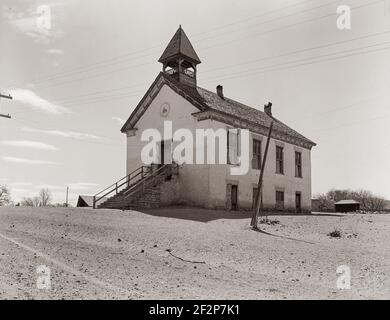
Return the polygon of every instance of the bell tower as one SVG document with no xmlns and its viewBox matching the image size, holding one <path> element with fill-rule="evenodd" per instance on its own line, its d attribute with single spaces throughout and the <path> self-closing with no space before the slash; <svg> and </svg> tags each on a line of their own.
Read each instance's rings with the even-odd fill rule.
<svg viewBox="0 0 390 320">
<path fill-rule="evenodd" d="M 180 26 L 166 48 L 158 61 L 163 64 L 163 73 L 167 74 L 171 76 L 181 83 L 195 87 L 197 86 L 197 65 L 201 63 L 201 62 L 192 45 L 181 26 Z"/>
</svg>

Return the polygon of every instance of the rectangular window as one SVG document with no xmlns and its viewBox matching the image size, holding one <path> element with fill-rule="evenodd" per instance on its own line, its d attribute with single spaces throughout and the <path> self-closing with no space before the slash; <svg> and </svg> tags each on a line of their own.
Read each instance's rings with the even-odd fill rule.
<svg viewBox="0 0 390 320">
<path fill-rule="evenodd" d="M 300 152 L 295 152 L 295 177 L 303 178 L 302 177 L 302 153 Z"/>
<path fill-rule="evenodd" d="M 227 163 L 229 164 L 238 165 L 239 144 L 239 130 L 237 129 L 228 129 L 227 142 Z"/>
<path fill-rule="evenodd" d="M 284 174 L 284 168 L 283 151 L 283 147 L 277 146 L 276 147 L 276 173 L 279 174 Z"/>
<path fill-rule="evenodd" d="M 283 210 L 284 208 L 284 191 L 276 191 L 276 209 L 279 210 Z"/>
<path fill-rule="evenodd" d="M 253 150 L 252 165 L 252 169 L 260 170 L 261 168 L 261 140 L 259 140 L 253 139 Z"/>
</svg>

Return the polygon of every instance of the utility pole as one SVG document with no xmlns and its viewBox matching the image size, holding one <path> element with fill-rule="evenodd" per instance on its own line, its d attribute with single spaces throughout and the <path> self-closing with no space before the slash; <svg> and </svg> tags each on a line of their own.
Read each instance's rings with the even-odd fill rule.
<svg viewBox="0 0 390 320">
<path fill-rule="evenodd" d="M 256 203 L 256 208 L 253 214 L 251 222 L 251 225 L 254 230 L 258 230 L 257 221 L 263 206 L 263 199 L 262 195 L 263 191 L 263 177 L 269 146 L 272 131 L 273 127 L 274 121 L 272 120 L 270 125 L 264 156 L 262 161 L 258 185 L 258 190 L 255 205 Z"/>
<path fill-rule="evenodd" d="M 0 99 L 2 98 L 11 99 L 9 100 L 14 99 L 9 95 L 4 95 L 0 93 Z M 0 112 L 0 117 L 2 117 L 10 119 L 11 117 L 8 113 L 7 115 L 5 114 L 1 114 Z"/>
<path fill-rule="evenodd" d="M 66 191 L 66 207 L 68 207 L 68 200 L 69 186 L 67 186 Z"/>
</svg>

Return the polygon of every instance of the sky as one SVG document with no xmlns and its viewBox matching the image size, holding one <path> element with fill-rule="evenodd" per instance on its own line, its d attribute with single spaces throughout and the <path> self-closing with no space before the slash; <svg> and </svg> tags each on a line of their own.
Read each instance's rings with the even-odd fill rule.
<svg viewBox="0 0 390 320">
<path fill-rule="evenodd" d="M 17 202 L 26 196 L 35 196 L 43 186 L 51 190 L 54 202 L 64 203 L 67 185 L 70 193 L 70 202 L 74 205 L 79 194 L 93 194 L 126 175 L 126 138 L 119 130 L 162 68 L 157 60 L 181 23 L 202 62 L 198 67 L 198 85 L 213 91 L 218 84 L 223 85 L 225 96 L 260 109 L 269 101 L 273 101 L 273 115 L 318 144 L 312 151 L 312 194 L 335 188 L 366 189 L 390 199 L 390 140 L 390 9 L 390 0 L 347 0 L 343 1 L 321 0 L 215 0 L 203 1 L 181 0 L 113 0 L 109 1 L 75 0 L 42 1 L 0 0 L 0 93 L 13 95 L 14 100 L 0 99 L 0 113 L 12 115 L 12 119 L 0 118 L 0 183 L 10 187 L 13 200 Z M 347 4 L 352 10 L 350 29 L 339 29 L 337 7 Z"/>
</svg>

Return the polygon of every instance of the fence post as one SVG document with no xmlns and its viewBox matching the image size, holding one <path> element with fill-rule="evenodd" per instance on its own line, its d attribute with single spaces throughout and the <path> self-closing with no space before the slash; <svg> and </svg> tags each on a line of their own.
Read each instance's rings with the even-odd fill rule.
<svg viewBox="0 0 390 320">
<path fill-rule="evenodd" d="M 93 196 L 93 209 L 96 209 L 96 196 Z"/>
</svg>

